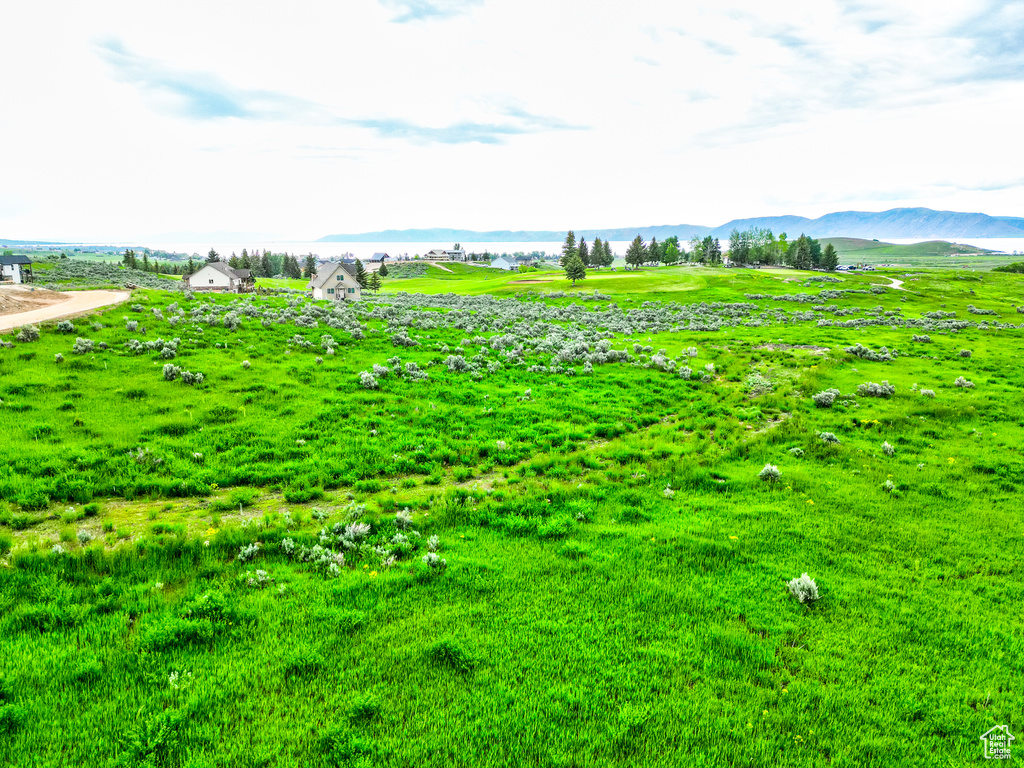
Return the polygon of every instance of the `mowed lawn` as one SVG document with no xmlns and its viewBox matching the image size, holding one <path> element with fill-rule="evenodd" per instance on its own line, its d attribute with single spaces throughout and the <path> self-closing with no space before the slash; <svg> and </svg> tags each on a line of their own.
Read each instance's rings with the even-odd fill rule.
<svg viewBox="0 0 1024 768">
<path fill-rule="evenodd" d="M 998 724 L 1021 729 L 1023 641 L 1020 627 L 1024 418 L 1020 276 L 968 271 L 883 271 L 820 283 L 811 272 L 683 267 L 592 272 L 574 288 L 558 272 L 502 273 L 454 264 L 452 272 L 391 281 L 359 306 L 338 308 L 293 297 L 183 297 L 180 292 L 138 291 L 129 304 L 76 321 L 72 332 L 45 325 L 37 342 L 6 334 L 0 354 L 0 608 L 0 765 L 306 766 L 951 765 L 982 760 L 981 734 Z M 804 606 L 786 585 L 805 572 L 816 581 L 821 599 Z M 857 393 L 868 382 L 895 387 L 890 398 Z M 818 407 L 811 395 L 838 389 L 832 407 Z M 776 483 L 758 478 L 767 463 L 779 469 Z M 204 373 L 201 384 L 183 384 L 181 371 Z M 94 347 L 76 355 L 79 337 Z"/>
</svg>

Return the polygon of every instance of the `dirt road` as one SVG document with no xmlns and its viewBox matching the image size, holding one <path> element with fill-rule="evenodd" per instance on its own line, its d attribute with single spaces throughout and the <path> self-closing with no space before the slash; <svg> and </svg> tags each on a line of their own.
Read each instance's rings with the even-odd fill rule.
<svg viewBox="0 0 1024 768">
<path fill-rule="evenodd" d="M 129 291 L 96 290 L 67 292 L 37 291 L 28 291 L 24 289 L 6 288 L 1 291 L 5 300 L 1 303 L 8 312 L 0 315 L 0 332 L 6 332 L 21 326 L 80 314 L 125 301 L 131 296 Z M 11 308 L 24 310 L 10 312 Z M 26 309 L 32 306 L 38 307 L 33 309 Z"/>
</svg>

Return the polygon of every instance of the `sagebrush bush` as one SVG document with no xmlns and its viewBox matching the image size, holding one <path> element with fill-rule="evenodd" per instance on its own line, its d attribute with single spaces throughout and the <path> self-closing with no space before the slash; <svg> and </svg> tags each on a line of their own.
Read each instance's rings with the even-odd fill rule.
<svg viewBox="0 0 1024 768">
<path fill-rule="evenodd" d="M 839 444 L 841 442 L 835 434 L 831 432 L 819 432 L 818 435 L 822 442 L 827 445 Z"/>
<path fill-rule="evenodd" d="M 72 352 L 79 355 L 86 354 L 94 350 L 94 342 L 88 339 L 78 337 L 75 342 L 72 348 Z"/>
<path fill-rule="evenodd" d="M 895 447 L 888 442 L 884 441 L 882 447 L 883 453 L 888 456 L 894 456 L 895 452 Z"/>
<path fill-rule="evenodd" d="M 865 360 L 880 362 L 888 362 L 897 358 L 898 354 L 895 349 L 891 351 L 884 346 L 877 352 L 876 352 L 858 342 L 853 346 L 845 348 L 845 351 Z"/>
<path fill-rule="evenodd" d="M 38 341 L 40 337 L 40 332 L 38 327 L 31 325 L 22 327 L 16 337 L 17 342 L 28 343 Z"/>
<path fill-rule="evenodd" d="M 805 572 L 800 577 L 790 580 L 787 584 L 790 593 L 802 604 L 810 604 L 818 600 L 820 596 L 816 582 Z"/>
<path fill-rule="evenodd" d="M 765 482 L 774 483 L 780 479 L 781 473 L 778 466 L 767 463 L 758 474 L 758 478 Z"/>
<path fill-rule="evenodd" d="M 975 388 L 975 383 L 974 385 L 973 381 L 968 380 L 962 376 L 958 376 L 956 380 L 954 381 L 954 385 L 959 388 Z"/>
<path fill-rule="evenodd" d="M 257 543 L 252 543 L 242 547 L 237 556 L 237 560 L 241 562 L 248 562 L 255 558 L 260 550 L 260 545 Z"/>
<path fill-rule="evenodd" d="M 812 399 L 816 406 L 820 408 L 826 408 L 831 407 L 840 393 L 839 389 L 827 389 L 812 396 Z"/>
<path fill-rule="evenodd" d="M 896 390 L 895 386 L 891 385 L 887 380 L 883 380 L 880 384 L 873 382 L 867 382 L 858 386 L 857 391 L 858 396 L 869 397 L 890 398 L 895 394 Z"/>
</svg>

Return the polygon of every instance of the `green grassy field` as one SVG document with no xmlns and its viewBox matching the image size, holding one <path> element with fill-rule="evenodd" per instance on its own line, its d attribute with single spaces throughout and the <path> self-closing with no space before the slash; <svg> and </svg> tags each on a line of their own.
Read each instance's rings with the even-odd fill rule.
<svg viewBox="0 0 1024 768">
<path fill-rule="evenodd" d="M 893 244 L 882 241 L 853 238 L 820 238 L 822 248 L 829 242 L 835 247 L 842 263 L 874 265 L 883 264 L 894 264 L 902 267 L 947 269 L 951 268 L 974 269 L 989 269 L 1009 263 L 1020 257 L 995 253 L 978 247 L 938 240 L 907 244 Z"/>
<path fill-rule="evenodd" d="M 1021 728 L 1024 639 L 1020 631 L 1024 402 L 1021 275 L 968 271 L 886 270 L 824 282 L 812 272 L 683 268 L 591 273 L 575 289 L 557 273 L 508 274 L 455 264 L 452 271 L 386 281 L 381 296 L 343 307 L 286 296 L 195 296 L 141 289 L 127 305 L 73 321 L 73 329 L 44 324 L 36 341 L 0 336 L 0 616 L 0 765 L 278 766 L 949 765 L 981 761 L 980 735 L 996 724 Z M 801 605 L 786 584 L 806 571 L 816 582 L 821 599 Z M 890 397 L 868 396 L 868 382 L 892 384 Z M 777 482 L 759 478 L 767 464 L 779 468 Z M 830 408 L 811 396 L 836 389 Z"/>
</svg>

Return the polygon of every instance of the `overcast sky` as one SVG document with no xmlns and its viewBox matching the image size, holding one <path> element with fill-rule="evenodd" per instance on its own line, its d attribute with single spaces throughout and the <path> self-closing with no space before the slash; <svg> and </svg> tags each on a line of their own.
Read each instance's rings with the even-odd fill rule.
<svg viewBox="0 0 1024 768">
<path fill-rule="evenodd" d="M 737 217 L 782 214 L 814 216 L 843 209 L 879 210 L 908 204 L 1024 217 L 1024 2 L 859 0 L 673 2 L 518 0 L 334 0 L 330 2 L 40 2 L 4 8 L 0 61 L 0 237 L 117 240 L 160 238 L 168 233 L 256 233 L 284 239 L 311 239 L 332 233 L 433 226 L 485 229 L 556 229 L 688 223 L 716 225 Z"/>
</svg>

